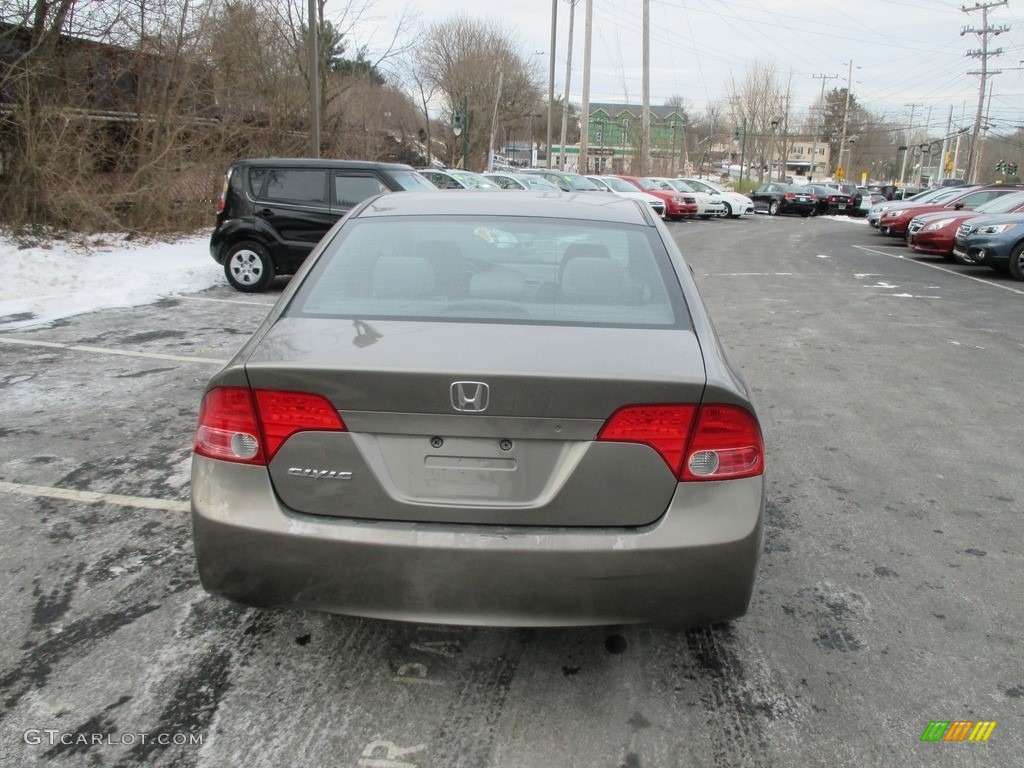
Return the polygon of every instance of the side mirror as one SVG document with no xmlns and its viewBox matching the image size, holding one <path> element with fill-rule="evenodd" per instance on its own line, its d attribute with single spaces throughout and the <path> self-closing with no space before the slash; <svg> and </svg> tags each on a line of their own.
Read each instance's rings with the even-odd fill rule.
<svg viewBox="0 0 1024 768">
<path fill-rule="evenodd" d="M 956 210 L 960 210 L 964 208 L 964 203 L 960 202 L 959 202 L 954 205 L 954 209 Z"/>
</svg>

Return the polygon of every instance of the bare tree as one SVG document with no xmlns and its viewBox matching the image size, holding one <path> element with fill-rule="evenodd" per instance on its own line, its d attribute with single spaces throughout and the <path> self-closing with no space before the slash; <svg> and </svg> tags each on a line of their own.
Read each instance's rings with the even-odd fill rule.
<svg viewBox="0 0 1024 768">
<path fill-rule="evenodd" d="M 11 0 L 0 7 L 0 137 L 4 179 L 0 189 L 0 222 L 9 226 L 44 224 L 83 229 L 136 229 L 146 231 L 186 228 L 208 223 L 220 175 L 231 159 L 240 156 L 303 154 L 308 143 L 308 98 L 296 12 L 298 0 L 106 0 L 102 4 L 80 0 Z M 400 50 L 397 33 L 376 57 L 354 42 L 357 28 L 373 0 L 352 0 L 337 21 L 324 20 L 324 98 L 333 109 L 324 113 L 332 129 L 325 138 L 332 155 L 411 160 L 418 156 L 419 125 L 411 99 L 390 85 L 375 64 Z"/>
<path fill-rule="evenodd" d="M 771 147 L 772 131 L 771 120 L 785 113 L 785 87 L 779 78 L 774 62 L 762 60 L 748 66 L 741 82 L 732 77 L 727 85 L 730 116 L 738 127 L 746 120 L 746 155 L 748 163 L 756 163 L 759 170 L 759 183 L 763 181 Z"/>
<path fill-rule="evenodd" d="M 501 97 L 498 103 L 497 124 L 505 124 L 534 113 L 541 102 L 541 75 L 538 65 L 520 53 L 523 48 L 506 24 L 498 22 L 486 22 L 463 15 L 456 15 L 429 28 L 424 35 L 419 61 L 419 72 L 423 81 L 436 88 L 442 102 L 442 115 L 450 124 L 465 99 L 469 114 L 468 130 L 470 167 L 483 167 L 488 152 L 493 112 L 498 94 L 498 81 L 502 81 Z M 459 155 L 454 136 L 450 135 L 450 158 Z"/>
</svg>

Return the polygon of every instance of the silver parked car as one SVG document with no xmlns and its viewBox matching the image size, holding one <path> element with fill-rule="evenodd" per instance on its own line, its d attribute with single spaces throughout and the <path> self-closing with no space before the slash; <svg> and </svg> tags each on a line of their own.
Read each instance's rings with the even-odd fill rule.
<svg viewBox="0 0 1024 768">
<path fill-rule="evenodd" d="M 643 203 L 607 195 L 469 191 L 458 195 L 409 193 L 372 198 L 327 233 L 255 334 L 207 385 L 195 434 L 191 499 L 195 549 L 201 582 L 212 593 L 255 606 L 296 606 L 359 616 L 456 624 L 546 626 L 656 622 L 696 626 L 740 616 L 748 609 L 761 549 L 765 494 L 763 442 L 748 388 L 723 351 L 686 264 L 666 228 Z"/>
</svg>

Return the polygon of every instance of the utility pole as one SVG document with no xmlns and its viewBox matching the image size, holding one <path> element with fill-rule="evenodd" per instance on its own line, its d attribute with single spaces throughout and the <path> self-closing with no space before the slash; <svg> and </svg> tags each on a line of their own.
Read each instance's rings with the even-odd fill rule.
<svg viewBox="0 0 1024 768">
<path fill-rule="evenodd" d="M 963 134 L 966 130 L 966 128 L 961 128 L 957 134 L 953 160 L 954 168 L 954 174 L 959 167 L 961 138 L 963 138 Z M 961 124 L 964 123 L 966 115 L 966 101 L 962 103 Z"/>
<path fill-rule="evenodd" d="M 909 105 L 911 109 L 910 117 L 907 132 L 906 141 L 907 149 L 905 150 L 898 184 L 903 185 L 905 181 L 907 162 L 910 151 L 911 134 L 913 129 L 913 125 L 914 111 L 917 106 L 923 106 L 923 104 L 917 104 L 913 103 Z"/>
<path fill-rule="evenodd" d="M 320 158 L 320 109 L 319 76 L 318 69 L 319 57 L 318 53 L 319 47 L 318 37 L 319 25 L 318 0 L 308 0 L 308 60 L 310 103 L 310 158 Z"/>
<path fill-rule="evenodd" d="M 584 57 L 583 90 L 581 102 L 581 130 L 578 165 L 577 172 L 587 174 L 587 149 L 589 125 L 590 82 L 592 35 L 592 23 L 593 13 L 592 0 L 585 0 L 584 51 Z"/>
<path fill-rule="evenodd" d="M 557 39 L 557 0 L 552 0 L 550 37 L 549 46 L 549 82 L 546 136 L 545 167 L 549 169 L 552 167 L 552 151 L 554 98 L 555 66 L 556 60 L 555 51 Z M 564 147 L 560 150 L 564 153 Z"/>
<path fill-rule="evenodd" d="M 977 34 L 981 41 L 981 48 L 968 51 L 964 56 L 981 59 L 981 70 L 967 73 L 980 75 L 980 83 L 977 110 L 972 135 L 971 150 L 965 177 L 972 183 L 978 178 L 980 147 L 979 136 L 981 129 L 988 74 L 998 74 L 998 71 L 989 73 L 987 66 L 988 58 L 1002 54 L 1002 48 L 989 52 L 988 45 L 989 35 L 997 35 L 1010 29 L 1005 25 L 993 27 L 988 26 L 988 12 L 990 8 L 1007 5 L 1007 0 L 999 0 L 983 4 L 977 2 L 973 7 L 961 6 L 963 12 L 968 13 L 980 10 L 982 14 L 982 25 L 980 29 L 964 26 L 961 31 L 961 36 L 970 33 Z"/>
<path fill-rule="evenodd" d="M 989 88 L 987 105 L 985 110 L 983 132 L 980 141 L 975 166 L 979 173 L 983 165 L 983 158 L 984 146 L 986 142 L 989 129 L 989 116 L 991 107 L 993 84 L 990 83 Z"/>
<path fill-rule="evenodd" d="M 814 166 L 816 161 L 818 138 L 823 129 L 825 105 L 824 98 L 825 83 L 829 80 L 838 78 L 838 74 L 834 75 L 829 75 L 821 74 L 819 75 L 813 75 L 813 79 L 818 79 L 822 80 L 821 93 L 819 109 L 819 127 L 813 138 L 812 153 L 808 173 L 808 180 L 813 181 L 815 171 Z"/>
<path fill-rule="evenodd" d="M 494 147 L 495 135 L 497 128 L 497 120 L 503 85 L 503 71 L 500 70 L 497 90 L 492 119 L 492 124 L 489 138 L 486 171 L 492 171 L 494 163 Z M 532 127 L 532 114 L 530 122 L 531 128 L 530 134 L 531 156 L 532 157 L 533 142 Z"/>
<path fill-rule="evenodd" d="M 945 177 L 946 172 L 945 168 L 949 149 L 949 141 L 952 134 L 952 123 L 954 106 L 950 104 L 949 113 L 947 121 L 947 125 L 942 145 L 941 153 L 938 165 L 938 182 L 940 186 Z"/>
<path fill-rule="evenodd" d="M 924 139 L 925 143 L 920 146 L 921 151 L 920 156 L 920 161 L 916 178 L 916 186 L 921 187 L 923 182 L 923 172 L 925 159 L 930 153 L 929 147 L 930 143 L 929 137 L 931 113 L 932 113 L 932 106 L 929 105 L 926 119 L 924 127 Z"/>
<path fill-rule="evenodd" d="M 794 70 L 790 69 L 783 115 L 783 134 L 782 147 L 780 153 L 780 161 L 781 165 L 780 176 L 780 181 L 785 181 L 786 176 L 788 155 L 788 122 L 791 103 L 791 89 Z"/>
<path fill-rule="evenodd" d="M 641 133 L 641 176 L 649 176 L 650 160 L 650 25 L 649 0 L 643 0 L 642 7 L 642 110 Z"/>
<path fill-rule="evenodd" d="M 574 12 L 576 0 L 569 0 L 570 9 L 568 33 L 568 45 L 566 67 L 566 74 L 561 129 L 559 169 L 565 171 L 565 161 L 569 107 L 573 44 Z"/>
<path fill-rule="evenodd" d="M 849 64 L 848 79 L 844 111 L 839 149 L 838 168 L 842 171 L 842 159 L 843 153 L 846 148 L 846 138 L 850 103 L 851 99 L 852 77 L 853 62 L 851 57 Z M 847 176 L 844 170 L 840 175 L 841 180 Z"/>
</svg>

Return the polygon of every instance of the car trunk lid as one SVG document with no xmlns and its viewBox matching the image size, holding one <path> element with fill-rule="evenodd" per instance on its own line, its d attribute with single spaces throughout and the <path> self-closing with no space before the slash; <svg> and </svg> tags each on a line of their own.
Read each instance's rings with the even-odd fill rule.
<svg viewBox="0 0 1024 768">
<path fill-rule="evenodd" d="M 312 392 L 326 397 L 339 411 L 347 432 L 301 432 L 288 439 L 270 462 L 269 471 L 279 497 L 290 509 L 311 514 L 427 522 L 570 526 L 635 526 L 650 523 L 664 514 L 678 481 L 663 459 L 650 447 L 632 443 L 594 442 L 603 424 L 619 407 L 647 403 L 700 403 L 706 374 L 698 341 L 691 330 L 561 326 L 460 322 L 351 321 L 283 317 L 258 344 L 245 364 L 253 388 Z"/>
</svg>

